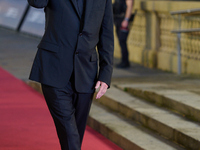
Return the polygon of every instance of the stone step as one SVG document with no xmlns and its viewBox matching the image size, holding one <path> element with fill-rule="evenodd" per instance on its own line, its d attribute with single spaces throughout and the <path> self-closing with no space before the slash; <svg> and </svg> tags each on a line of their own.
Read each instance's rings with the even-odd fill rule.
<svg viewBox="0 0 200 150">
<path fill-rule="evenodd" d="M 164 138 L 152 133 L 152 132 L 146 129 L 140 125 L 133 122 L 123 117 L 117 113 L 114 113 L 114 112 L 107 109 L 94 102 L 93 103 L 90 111 L 90 115 L 88 121 L 88 125 L 90 126 L 118 145 L 124 149 L 125 150 L 183 150 L 185 149 L 175 144 L 170 142 Z"/>
<path fill-rule="evenodd" d="M 131 84 L 117 85 L 117 87 L 127 91 L 128 92 L 133 95 L 142 98 L 159 106 L 166 107 L 177 112 L 181 114 L 189 119 L 200 122 L 200 95 L 194 93 L 189 91 L 183 90 L 177 90 L 162 84 L 151 84 L 147 83 L 149 84 Z"/>
<path fill-rule="evenodd" d="M 200 125 L 196 123 L 187 120 L 183 117 L 179 115 L 175 114 L 164 108 L 160 108 L 148 102 L 146 102 L 138 98 L 134 97 L 127 93 L 122 91 L 121 90 L 114 87 L 111 87 L 103 97 L 97 101 L 110 109 L 111 109 L 122 114 L 128 118 L 134 120 L 138 122 L 144 126 L 154 131 L 155 131 L 168 139 L 177 143 L 189 149 L 195 150 L 199 150 L 200 146 Z"/>
</svg>

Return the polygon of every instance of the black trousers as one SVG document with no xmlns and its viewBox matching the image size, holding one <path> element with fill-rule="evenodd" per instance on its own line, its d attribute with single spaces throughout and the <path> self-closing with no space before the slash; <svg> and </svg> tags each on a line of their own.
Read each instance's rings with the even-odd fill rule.
<svg viewBox="0 0 200 150">
<path fill-rule="evenodd" d="M 129 62 L 129 55 L 127 45 L 127 39 L 129 32 L 129 30 L 121 30 L 121 24 L 124 18 L 118 17 L 114 17 L 114 22 L 116 29 L 116 31 L 119 42 L 121 49 L 121 62 L 125 63 Z"/>
<path fill-rule="evenodd" d="M 89 112 L 94 93 L 77 93 L 74 88 L 71 80 L 66 87 L 62 88 L 56 88 L 45 85 L 42 84 L 42 88 L 45 99 L 50 112 L 53 118 L 56 128 L 61 147 L 62 150 L 81 150 L 81 146 L 83 138 Z"/>
</svg>

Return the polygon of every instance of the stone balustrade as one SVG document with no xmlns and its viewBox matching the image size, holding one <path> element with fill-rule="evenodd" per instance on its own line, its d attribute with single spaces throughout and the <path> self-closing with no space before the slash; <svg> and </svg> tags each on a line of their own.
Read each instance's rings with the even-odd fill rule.
<svg viewBox="0 0 200 150">
<path fill-rule="evenodd" d="M 133 11 L 137 12 L 135 16 L 134 21 L 131 25 L 131 29 L 128 40 L 128 45 L 130 56 L 129 56 L 131 61 L 139 63 L 152 68 L 157 68 L 168 71 L 177 72 L 177 35 L 170 32 L 174 29 L 178 29 L 179 28 L 177 15 L 172 16 L 170 13 L 172 11 L 200 8 L 200 2 L 182 1 L 167 1 L 139 0 L 135 0 L 135 5 Z M 200 32 L 193 32 L 189 33 L 181 33 L 181 43 L 182 73 L 195 74 L 200 74 L 200 56 Z M 200 12 L 192 14 L 181 16 L 181 29 L 200 28 Z M 120 52 L 118 43 L 115 44 L 116 47 L 115 56 L 120 58 Z"/>
</svg>

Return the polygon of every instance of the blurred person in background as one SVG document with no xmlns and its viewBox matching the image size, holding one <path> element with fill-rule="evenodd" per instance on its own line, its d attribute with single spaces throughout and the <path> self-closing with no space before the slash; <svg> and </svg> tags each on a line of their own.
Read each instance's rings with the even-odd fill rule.
<svg viewBox="0 0 200 150">
<path fill-rule="evenodd" d="M 104 95 L 107 89 L 110 85 L 113 67 L 113 52 L 114 48 L 113 25 L 112 0 L 28 0 L 30 5 L 36 8 L 44 8 L 46 20 L 44 36 L 38 46 L 38 50 L 31 70 L 30 79 L 41 83 L 44 96 L 48 107 L 54 121 L 62 150 L 81 150 L 81 146 L 89 112 L 95 89 L 100 88 L 96 96 L 97 99 Z M 98 53 L 97 55 L 96 47 L 97 47 Z"/>
<path fill-rule="evenodd" d="M 115 1 L 113 5 L 114 23 L 116 28 L 116 31 L 120 46 L 121 50 L 121 62 L 115 66 L 118 68 L 129 68 L 130 66 L 128 50 L 127 45 L 127 39 L 129 32 L 129 24 L 132 20 L 133 21 L 134 16 L 132 13 L 133 6 L 134 0 L 115 0 Z"/>
</svg>

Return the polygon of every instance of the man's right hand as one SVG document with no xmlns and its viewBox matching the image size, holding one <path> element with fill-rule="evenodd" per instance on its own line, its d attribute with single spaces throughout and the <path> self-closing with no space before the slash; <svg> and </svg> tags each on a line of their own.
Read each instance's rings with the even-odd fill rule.
<svg viewBox="0 0 200 150">
<path fill-rule="evenodd" d="M 100 86 L 100 88 L 96 96 L 96 99 L 99 99 L 100 98 L 106 93 L 108 86 L 107 84 L 101 81 L 98 81 L 96 84 L 95 89 L 98 89 Z"/>
</svg>

